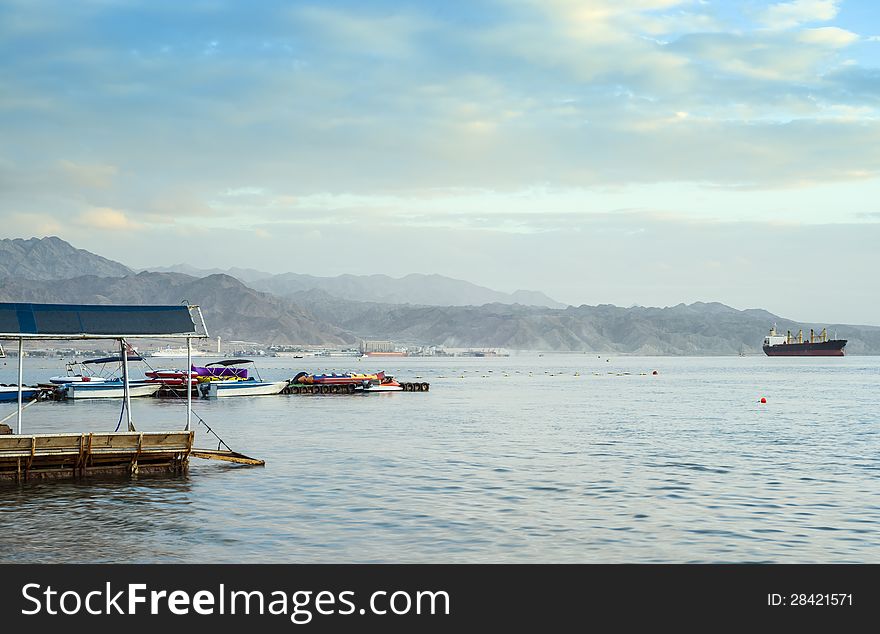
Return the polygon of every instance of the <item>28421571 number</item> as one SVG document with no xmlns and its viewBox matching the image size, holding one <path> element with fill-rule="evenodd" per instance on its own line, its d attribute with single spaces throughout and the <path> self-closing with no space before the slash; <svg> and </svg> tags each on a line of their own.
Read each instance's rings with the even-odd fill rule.
<svg viewBox="0 0 880 634">
<path fill-rule="evenodd" d="M 794 593 L 786 595 L 782 595 L 777 593 L 772 593 L 767 595 L 768 606 L 853 606 L 853 597 L 851 593 Z"/>
</svg>

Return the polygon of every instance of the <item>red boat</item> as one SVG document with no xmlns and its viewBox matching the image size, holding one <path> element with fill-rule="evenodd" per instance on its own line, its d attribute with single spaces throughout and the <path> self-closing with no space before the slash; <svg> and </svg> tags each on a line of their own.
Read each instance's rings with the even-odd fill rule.
<svg viewBox="0 0 880 634">
<path fill-rule="evenodd" d="M 160 383 L 164 385 L 178 386 L 184 384 L 185 380 L 185 371 L 174 369 L 159 369 L 145 372 L 149 382 Z M 198 376 L 193 373 L 190 380 L 192 385 L 196 385 L 198 381 Z"/>
</svg>

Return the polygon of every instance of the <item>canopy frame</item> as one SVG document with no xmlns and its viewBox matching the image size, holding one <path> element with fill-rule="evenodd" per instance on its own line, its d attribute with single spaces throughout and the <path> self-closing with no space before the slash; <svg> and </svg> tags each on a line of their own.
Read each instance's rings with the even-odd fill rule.
<svg viewBox="0 0 880 634">
<path fill-rule="evenodd" d="M 204 339 L 209 337 L 200 306 L 185 304 L 177 306 L 92 305 L 11 303 L 0 303 L 0 340 L 18 341 L 17 435 L 22 435 L 24 340 L 80 340 L 113 339 L 120 342 L 120 356 L 123 367 L 123 387 L 128 430 L 135 431 L 131 413 L 127 339 L 138 338 L 184 338 L 187 343 L 187 403 L 186 430 L 191 428 L 192 389 L 191 382 L 191 339 Z M 89 322 L 88 316 L 106 313 L 105 317 L 120 316 L 144 316 L 149 313 L 179 313 L 185 308 L 188 313 L 192 329 L 187 331 L 163 332 L 149 332 L 155 320 L 149 320 L 150 328 L 132 328 L 133 332 L 115 331 L 100 321 L 92 333 L 84 325 Z M 53 316 L 68 324 L 67 329 L 52 323 Z M 175 325 L 186 325 L 183 315 L 175 315 Z M 47 329 L 55 332 L 40 332 L 42 321 L 49 324 Z M 12 333 L 14 322 L 18 322 L 18 331 Z M 128 319 L 130 327 L 138 322 Z M 79 324 L 80 328 L 71 328 L 70 324 Z"/>
</svg>

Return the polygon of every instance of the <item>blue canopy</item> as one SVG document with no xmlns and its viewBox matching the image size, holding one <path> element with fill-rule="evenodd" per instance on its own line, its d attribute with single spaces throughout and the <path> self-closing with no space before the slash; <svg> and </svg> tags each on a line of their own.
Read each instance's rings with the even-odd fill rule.
<svg viewBox="0 0 880 634">
<path fill-rule="evenodd" d="M 0 339 L 94 339 L 140 337 L 204 338 L 208 335 L 199 307 L 182 305 L 163 306 L 151 305 L 97 305 L 0 303 Z"/>
<path fill-rule="evenodd" d="M 123 359 L 121 355 L 105 357 L 81 361 L 83 365 L 88 364 L 99 364 L 118 363 L 122 363 Z M 130 362 L 143 361 L 142 357 L 138 355 L 127 356 L 126 360 Z"/>
</svg>

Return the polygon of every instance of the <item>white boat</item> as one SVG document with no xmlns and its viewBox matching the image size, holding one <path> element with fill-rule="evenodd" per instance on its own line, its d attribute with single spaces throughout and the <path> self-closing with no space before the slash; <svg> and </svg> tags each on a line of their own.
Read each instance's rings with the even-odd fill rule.
<svg viewBox="0 0 880 634">
<path fill-rule="evenodd" d="M 403 387 L 395 382 L 396 383 L 390 384 L 372 383 L 368 385 L 364 386 L 364 392 L 379 392 L 402 391 Z"/>
<path fill-rule="evenodd" d="M 187 358 L 187 349 L 182 347 L 178 348 L 166 347 L 166 348 L 155 351 L 148 354 L 149 357 L 172 358 Z M 194 357 L 199 356 L 207 356 L 207 353 L 199 350 L 192 350 L 190 356 Z"/>
<path fill-rule="evenodd" d="M 252 379 L 243 380 L 233 380 L 211 381 L 200 384 L 200 390 L 203 396 L 211 397 L 278 395 L 288 386 L 288 381 L 265 382 Z"/>
<path fill-rule="evenodd" d="M 50 377 L 49 381 L 53 384 L 58 385 L 64 385 L 72 383 L 102 383 L 108 380 L 102 377 L 83 375 L 66 375 L 64 376 L 56 376 Z"/>
<path fill-rule="evenodd" d="M 17 385 L 0 385 L 0 401 L 5 402 L 12 402 L 17 401 L 19 389 Z M 22 401 L 28 401 L 38 397 L 40 389 L 26 386 L 22 390 Z"/>
<path fill-rule="evenodd" d="M 85 360 L 81 362 L 75 361 L 67 363 L 66 375 L 62 375 L 50 377 L 49 381 L 53 384 L 61 386 L 72 383 L 102 383 L 120 379 L 104 375 L 108 374 L 105 369 L 107 365 L 121 365 L 122 361 L 121 356 L 112 356 Z M 141 357 L 133 353 L 127 361 L 142 361 Z M 101 370 L 95 371 L 89 366 L 99 366 Z"/>
<path fill-rule="evenodd" d="M 58 388 L 63 391 L 64 397 L 68 399 L 103 398 L 122 398 L 124 394 L 124 386 L 122 381 L 103 381 L 105 382 L 69 383 Z M 139 397 L 152 396 L 162 387 L 161 383 L 129 383 L 129 397 Z"/>
</svg>

